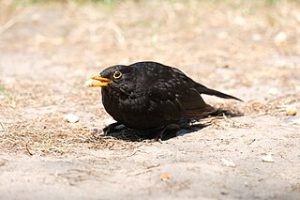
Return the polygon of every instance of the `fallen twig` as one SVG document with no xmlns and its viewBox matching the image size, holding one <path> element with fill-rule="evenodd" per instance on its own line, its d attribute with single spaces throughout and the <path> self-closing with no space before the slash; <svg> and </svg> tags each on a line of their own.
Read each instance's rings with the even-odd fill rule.
<svg viewBox="0 0 300 200">
<path fill-rule="evenodd" d="M 158 164 L 156 165 L 148 166 L 145 170 L 141 170 L 141 171 L 134 173 L 128 175 L 130 176 L 136 176 L 150 172 L 154 169 L 152 168 L 156 168 L 160 166 L 160 164 Z"/>
<path fill-rule="evenodd" d="M 25 145 L 26 150 L 27 152 L 30 156 L 35 155 L 30 151 L 29 146 L 28 144 L 30 143 L 28 141 Z"/>
<path fill-rule="evenodd" d="M 24 11 L 22 12 L 18 15 L 14 17 L 7 21 L 4 25 L 0 26 L 0 35 L 11 28 L 13 26 L 22 18 Z"/>
<path fill-rule="evenodd" d="M 0 125 L 1 127 L 0 132 L 4 132 L 6 129 L 3 123 L 0 121 Z"/>
</svg>

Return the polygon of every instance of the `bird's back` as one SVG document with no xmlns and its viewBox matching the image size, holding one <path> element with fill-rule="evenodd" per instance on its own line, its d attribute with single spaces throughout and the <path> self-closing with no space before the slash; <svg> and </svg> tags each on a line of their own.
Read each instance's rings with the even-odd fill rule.
<svg viewBox="0 0 300 200">
<path fill-rule="evenodd" d="M 163 120 L 167 122 L 171 120 L 176 121 L 184 119 L 197 119 L 202 118 L 215 110 L 210 106 L 205 103 L 197 89 L 198 84 L 188 77 L 181 71 L 179 69 L 163 65 L 158 63 L 152 62 L 139 62 L 141 63 L 136 63 L 130 66 L 137 68 L 137 81 L 139 85 L 137 88 L 147 94 L 152 106 L 149 110 L 154 110 L 162 116 Z"/>
</svg>

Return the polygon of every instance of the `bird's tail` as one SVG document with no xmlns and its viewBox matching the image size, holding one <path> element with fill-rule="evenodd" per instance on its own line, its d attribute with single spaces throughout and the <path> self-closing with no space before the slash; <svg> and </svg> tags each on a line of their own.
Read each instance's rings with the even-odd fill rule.
<svg viewBox="0 0 300 200">
<path fill-rule="evenodd" d="M 213 89 L 208 88 L 200 84 L 199 84 L 197 89 L 199 93 L 204 94 L 211 95 L 226 99 L 236 99 L 234 100 L 242 101 L 242 100 L 236 97 L 223 93 Z"/>
<path fill-rule="evenodd" d="M 190 109 L 184 111 L 183 115 L 185 118 L 192 119 L 201 120 L 199 119 L 205 118 L 214 113 L 218 110 L 213 107 L 207 104 L 204 104 L 204 105 L 198 108 Z"/>
</svg>

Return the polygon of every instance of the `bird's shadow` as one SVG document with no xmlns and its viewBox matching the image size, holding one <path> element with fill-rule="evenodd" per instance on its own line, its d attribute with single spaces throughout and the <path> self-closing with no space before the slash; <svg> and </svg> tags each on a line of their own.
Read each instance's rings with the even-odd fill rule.
<svg viewBox="0 0 300 200">
<path fill-rule="evenodd" d="M 187 127 L 180 128 L 179 130 L 167 132 L 163 137 L 157 137 L 157 133 L 160 131 L 146 130 L 136 130 L 128 128 L 122 125 L 120 125 L 119 130 L 117 130 L 106 135 L 117 139 L 134 142 L 138 141 L 149 140 L 167 140 L 173 138 L 177 136 L 184 135 L 190 133 L 195 132 L 209 126 L 209 124 L 192 124 Z"/>
<path fill-rule="evenodd" d="M 126 141 L 130 141 L 134 142 L 154 139 L 155 140 L 159 139 L 163 140 L 167 140 L 175 137 L 180 136 L 198 131 L 211 125 L 211 123 L 206 121 L 205 123 L 201 120 L 200 120 L 187 124 L 186 124 L 175 131 L 174 130 L 164 135 L 164 137 L 159 138 L 157 137 L 158 131 L 156 130 L 137 130 L 128 128 L 123 125 L 120 125 L 115 128 L 115 130 L 107 134 L 106 136 Z M 218 117 L 223 116 L 230 117 L 238 117 L 243 115 L 241 112 L 221 109 L 217 109 L 214 113 L 206 117 Z M 101 131 L 97 131 L 103 133 L 102 129 Z"/>
</svg>

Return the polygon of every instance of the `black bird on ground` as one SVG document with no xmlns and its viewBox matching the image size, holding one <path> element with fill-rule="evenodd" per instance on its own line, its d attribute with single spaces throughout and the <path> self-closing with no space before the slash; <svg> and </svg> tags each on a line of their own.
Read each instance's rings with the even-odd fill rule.
<svg viewBox="0 0 300 200">
<path fill-rule="evenodd" d="M 233 99 L 241 101 L 240 99 L 206 87 L 203 85 L 194 81 L 177 68 L 166 66 L 162 64 L 154 62 L 138 62 L 128 66 L 122 65 L 117 65 L 109 67 L 104 70 L 98 75 L 91 78 L 93 81 L 88 85 L 91 87 L 102 87 L 102 101 L 105 109 L 117 122 L 108 126 L 103 129 L 105 135 L 115 132 L 115 128 L 122 124 L 128 128 L 138 130 L 143 136 L 163 139 L 170 133 L 174 134 L 180 129 L 182 125 L 208 116 L 216 111 L 216 109 L 205 103 L 200 94 L 212 95 L 227 99 Z"/>
</svg>

